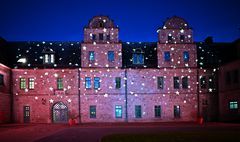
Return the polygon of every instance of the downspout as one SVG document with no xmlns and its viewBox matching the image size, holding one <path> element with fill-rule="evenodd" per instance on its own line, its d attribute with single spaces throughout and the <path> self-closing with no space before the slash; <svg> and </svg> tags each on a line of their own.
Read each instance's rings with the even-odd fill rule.
<svg viewBox="0 0 240 142">
<path fill-rule="evenodd" d="M 197 114 L 199 118 L 200 116 L 200 102 L 199 89 L 199 82 L 200 84 L 199 79 L 199 70 L 197 67 L 197 83 L 198 81 L 197 88 L 197 106 L 198 109 L 197 112 L 198 110 Z"/>
<path fill-rule="evenodd" d="M 79 125 L 81 122 L 81 105 L 80 107 L 81 103 L 80 98 L 81 100 L 80 93 L 80 78 L 81 80 L 80 75 L 80 68 L 78 68 L 78 105 L 79 103 L 78 108 L 78 112 L 79 112 L 78 116 L 79 120 Z"/>
<path fill-rule="evenodd" d="M 125 68 L 125 75 L 124 79 L 125 89 L 125 122 L 128 122 L 128 98 L 127 94 L 128 96 L 127 89 L 127 71 Z"/>
</svg>

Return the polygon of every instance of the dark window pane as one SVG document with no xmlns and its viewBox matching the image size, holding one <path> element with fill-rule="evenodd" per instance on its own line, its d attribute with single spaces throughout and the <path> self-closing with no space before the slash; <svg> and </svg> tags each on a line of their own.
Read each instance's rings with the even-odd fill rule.
<svg viewBox="0 0 240 142">
<path fill-rule="evenodd" d="M 174 118 L 180 118 L 180 106 L 178 105 L 176 106 L 174 106 Z"/>
<path fill-rule="evenodd" d="M 96 34 L 92 34 L 92 40 L 95 41 L 96 39 Z"/>
<path fill-rule="evenodd" d="M 4 77 L 1 73 L 0 76 L 0 85 L 4 85 Z"/>
<path fill-rule="evenodd" d="M 171 35 L 168 35 L 168 42 L 172 42 L 172 38 L 173 39 Z"/>
<path fill-rule="evenodd" d="M 189 52 L 188 51 L 184 51 L 183 54 L 183 59 L 185 62 L 189 61 Z"/>
<path fill-rule="evenodd" d="M 233 83 L 237 83 L 235 84 L 239 83 L 239 71 L 237 69 L 233 71 Z"/>
<path fill-rule="evenodd" d="M 182 87 L 183 89 L 187 89 L 188 87 L 188 77 L 186 76 L 187 77 L 183 77 L 182 80 Z"/>
<path fill-rule="evenodd" d="M 110 35 L 107 35 L 107 40 L 110 41 Z"/>
<path fill-rule="evenodd" d="M 179 89 L 179 77 L 173 77 L 174 83 L 174 89 Z"/>
<path fill-rule="evenodd" d="M 180 35 L 180 40 L 182 43 L 183 41 L 184 43 L 185 37 L 184 35 Z"/>
<path fill-rule="evenodd" d="M 155 113 L 155 117 L 161 117 L 161 106 L 159 105 L 157 107 L 156 105 L 154 109 Z"/>
<path fill-rule="evenodd" d="M 90 118 L 96 118 L 96 106 L 90 106 Z"/>
<path fill-rule="evenodd" d="M 162 77 L 158 77 L 157 80 L 158 85 L 158 89 L 163 89 L 164 87 L 164 78 Z"/>
<path fill-rule="evenodd" d="M 121 88 L 121 78 L 120 77 L 116 77 L 115 80 L 115 88 L 117 89 Z"/>
<path fill-rule="evenodd" d="M 141 105 L 136 105 L 135 108 L 135 117 L 137 118 L 141 118 L 142 116 L 141 109 Z"/>
<path fill-rule="evenodd" d="M 99 33 L 99 40 L 101 40 L 102 42 L 103 38 L 103 34 L 101 33 Z"/>
<path fill-rule="evenodd" d="M 200 87 L 203 89 L 207 88 L 206 87 L 206 77 L 204 76 L 203 75 L 200 79 Z"/>
<path fill-rule="evenodd" d="M 164 52 L 164 60 L 166 61 L 170 61 L 171 58 L 170 53 L 171 52 L 168 51 Z"/>
<path fill-rule="evenodd" d="M 114 61 L 114 51 L 108 51 L 108 61 L 110 61 L 110 62 Z"/>
</svg>

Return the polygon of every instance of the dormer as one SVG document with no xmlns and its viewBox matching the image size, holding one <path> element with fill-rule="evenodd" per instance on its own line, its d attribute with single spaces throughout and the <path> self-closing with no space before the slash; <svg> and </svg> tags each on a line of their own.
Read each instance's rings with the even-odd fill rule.
<svg viewBox="0 0 240 142">
<path fill-rule="evenodd" d="M 90 20 L 88 24 L 84 29 L 84 42 L 87 43 L 117 43 L 118 41 L 118 29 L 113 22 L 108 16 L 95 16 Z"/>
<path fill-rule="evenodd" d="M 178 44 L 193 43 L 192 30 L 192 29 L 189 25 L 184 19 L 177 16 L 174 16 L 170 18 L 166 20 L 166 21 L 162 27 L 157 30 L 158 34 L 159 42 L 161 43 Z"/>
<path fill-rule="evenodd" d="M 48 47 L 46 48 L 44 48 L 42 52 L 43 56 L 43 64 L 54 64 L 55 62 L 55 52 L 53 51 L 54 50 Z"/>
</svg>

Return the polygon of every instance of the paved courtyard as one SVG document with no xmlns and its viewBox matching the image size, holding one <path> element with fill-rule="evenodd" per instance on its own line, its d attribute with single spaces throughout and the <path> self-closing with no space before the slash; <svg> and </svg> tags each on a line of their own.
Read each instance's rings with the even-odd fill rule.
<svg viewBox="0 0 240 142">
<path fill-rule="evenodd" d="M 13 142 L 17 141 L 32 142 L 32 141 L 39 142 L 80 142 L 78 141 L 87 142 L 100 142 L 102 137 L 110 134 L 129 133 L 154 133 L 166 131 L 207 131 L 210 133 L 213 131 L 219 131 L 223 132 L 232 131 L 240 131 L 240 124 L 220 123 L 208 123 L 204 125 L 200 125 L 195 123 L 133 123 L 113 124 L 109 123 L 105 124 L 85 124 L 73 126 L 69 126 L 65 124 L 32 124 L 28 125 L 22 124 L 8 124 L 0 125 L 0 142 Z"/>
</svg>

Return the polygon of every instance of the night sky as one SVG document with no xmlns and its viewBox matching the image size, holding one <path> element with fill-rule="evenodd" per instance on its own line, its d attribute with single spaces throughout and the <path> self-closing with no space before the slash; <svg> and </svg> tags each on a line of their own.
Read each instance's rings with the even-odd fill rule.
<svg viewBox="0 0 240 142">
<path fill-rule="evenodd" d="M 163 22 L 169 17 L 176 15 L 185 18 L 194 31 L 194 41 L 203 41 L 208 36 L 213 36 L 214 41 L 221 42 L 230 42 L 240 37 L 240 0 L 154 0 L 122 0 L 120 1 L 110 0 L 30 0 L 0 0 L 0 36 L 9 41 L 43 41 L 83 41 L 83 27 L 88 24 L 89 20 L 96 15 L 108 15 L 120 28 L 120 40 L 125 41 L 157 41 L 157 28 L 163 25 Z"/>
</svg>

